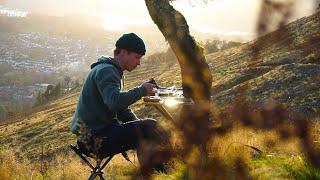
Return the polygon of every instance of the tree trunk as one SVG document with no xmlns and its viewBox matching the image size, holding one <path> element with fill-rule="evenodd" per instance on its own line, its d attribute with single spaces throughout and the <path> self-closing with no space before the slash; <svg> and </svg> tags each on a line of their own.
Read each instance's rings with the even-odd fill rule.
<svg viewBox="0 0 320 180">
<path fill-rule="evenodd" d="M 182 84 L 184 96 L 192 99 L 196 103 L 192 106 L 185 106 L 182 110 L 178 126 L 184 134 L 185 138 L 186 146 L 194 145 L 203 146 L 208 142 L 210 127 L 209 116 L 211 100 L 210 100 L 212 80 L 212 76 L 205 58 L 203 48 L 199 46 L 192 36 L 190 34 L 188 25 L 183 15 L 171 6 L 169 0 L 145 0 L 149 13 L 152 19 L 167 40 L 175 54 L 180 64 L 182 79 Z"/>
</svg>

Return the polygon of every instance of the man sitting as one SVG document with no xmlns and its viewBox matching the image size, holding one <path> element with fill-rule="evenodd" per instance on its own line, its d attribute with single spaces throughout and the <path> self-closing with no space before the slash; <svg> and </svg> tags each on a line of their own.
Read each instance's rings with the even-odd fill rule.
<svg viewBox="0 0 320 180">
<path fill-rule="evenodd" d="M 133 88 L 127 91 L 121 91 L 121 82 L 123 75 L 123 71 L 132 71 L 139 65 L 142 57 L 146 51 L 144 41 L 132 32 L 121 36 L 115 44 L 114 57 L 100 57 L 97 62 L 91 65 L 91 70 L 84 83 L 77 106 L 76 110 L 74 114 L 71 126 L 71 131 L 77 135 L 77 140 L 79 147 L 85 151 L 90 157 L 104 157 L 127 151 L 130 149 L 138 149 L 138 157 L 141 165 L 145 168 L 148 166 L 160 170 L 163 168 L 163 162 L 153 162 L 145 158 L 143 153 L 148 154 L 145 149 L 151 149 L 142 147 L 142 144 L 148 147 L 148 142 L 155 144 L 168 144 L 168 140 L 169 136 L 162 128 L 158 126 L 156 121 L 152 119 L 139 120 L 136 116 L 128 107 L 143 97 L 153 94 L 155 85 L 151 83 L 145 82 L 141 86 Z"/>
</svg>

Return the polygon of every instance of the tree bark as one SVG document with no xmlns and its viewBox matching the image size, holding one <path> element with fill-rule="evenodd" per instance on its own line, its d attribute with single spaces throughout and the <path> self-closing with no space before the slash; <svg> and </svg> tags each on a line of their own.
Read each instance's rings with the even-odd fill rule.
<svg viewBox="0 0 320 180">
<path fill-rule="evenodd" d="M 166 39 L 177 57 L 181 69 L 183 93 L 185 97 L 191 98 L 194 102 L 194 106 L 187 106 L 183 107 L 178 125 L 184 134 L 186 143 L 186 145 L 196 145 L 205 146 L 210 135 L 210 126 L 209 115 L 210 113 L 212 76 L 208 65 L 205 58 L 203 49 L 190 34 L 188 25 L 183 15 L 174 9 L 169 0 L 145 0 L 149 13 L 152 19 Z"/>
</svg>

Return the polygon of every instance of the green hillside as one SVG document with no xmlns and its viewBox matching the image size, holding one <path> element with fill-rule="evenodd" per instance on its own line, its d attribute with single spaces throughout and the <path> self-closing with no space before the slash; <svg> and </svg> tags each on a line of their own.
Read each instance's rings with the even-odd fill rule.
<svg viewBox="0 0 320 180">
<path fill-rule="evenodd" d="M 225 106 L 233 102 L 235 96 L 239 93 L 243 93 L 250 99 L 259 106 L 267 99 L 272 98 L 291 110 L 300 112 L 304 114 L 319 117 L 320 115 L 320 54 L 319 50 L 320 44 L 320 13 L 318 12 L 312 16 L 304 18 L 290 24 L 279 30 L 266 35 L 254 41 L 220 52 L 207 55 L 206 57 L 211 69 L 213 77 L 213 83 L 212 92 L 214 104 Z M 69 132 L 69 126 L 79 95 L 79 89 L 69 93 L 70 94 L 49 104 L 42 110 L 26 117 L 22 117 L 13 123 L 0 125 L 0 141 L 1 147 L 13 147 L 17 152 L 16 156 L 23 157 L 27 157 L 38 160 L 41 155 L 42 146 L 44 149 L 45 156 L 49 157 L 60 152 L 65 152 L 69 151 L 67 145 L 75 141 L 75 136 Z M 177 62 L 169 66 L 167 62 L 148 62 L 143 63 L 137 70 L 126 74 L 126 89 L 130 88 L 140 84 L 150 77 L 154 77 L 162 86 L 180 85 L 180 71 Z M 158 119 L 164 119 L 153 108 L 144 106 L 139 102 L 132 106 L 140 117 L 152 116 Z M 260 51 L 257 55 L 253 53 L 253 49 L 259 47 Z M 244 91 L 238 91 L 244 87 Z"/>
</svg>

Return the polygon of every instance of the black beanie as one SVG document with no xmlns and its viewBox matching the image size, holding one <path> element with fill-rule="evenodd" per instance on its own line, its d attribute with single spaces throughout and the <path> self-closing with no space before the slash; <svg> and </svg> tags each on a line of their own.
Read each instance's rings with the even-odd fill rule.
<svg viewBox="0 0 320 180">
<path fill-rule="evenodd" d="M 134 52 L 141 55 L 145 55 L 146 49 L 145 50 L 145 45 L 142 39 L 139 37 L 134 33 L 130 33 L 128 34 L 124 34 L 117 40 L 115 45 L 117 48 L 124 49 Z"/>
</svg>

